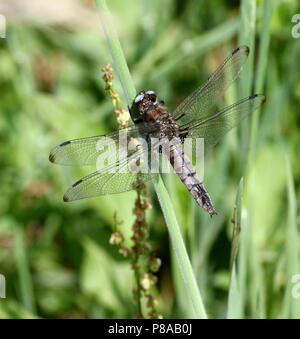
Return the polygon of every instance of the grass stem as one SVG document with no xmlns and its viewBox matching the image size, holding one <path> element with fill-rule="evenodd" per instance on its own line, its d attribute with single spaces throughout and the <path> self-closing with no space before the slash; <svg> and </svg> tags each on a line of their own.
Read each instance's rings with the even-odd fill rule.
<svg viewBox="0 0 300 339">
<path fill-rule="evenodd" d="M 155 190 L 159 200 L 173 245 L 179 267 L 185 284 L 187 295 L 188 295 L 193 306 L 194 314 L 195 318 L 207 318 L 206 314 L 200 293 L 184 243 L 181 233 L 171 201 L 168 193 L 160 176 L 158 182 L 154 184 Z M 102 25 L 113 61 L 113 63 L 119 77 L 128 106 L 131 106 L 133 100 L 136 94 L 136 92 L 126 61 L 121 45 L 116 32 L 110 18 L 110 13 L 105 0 L 96 0 L 96 2 L 100 11 Z"/>
</svg>

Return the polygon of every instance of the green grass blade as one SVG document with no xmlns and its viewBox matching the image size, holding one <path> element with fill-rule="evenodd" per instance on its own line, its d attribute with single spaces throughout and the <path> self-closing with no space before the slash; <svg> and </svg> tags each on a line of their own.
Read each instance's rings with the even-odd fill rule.
<svg viewBox="0 0 300 339">
<path fill-rule="evenodd" d="M 113 62 L 115 68 L 119 77 L 127 104 L 130 108 L 133 99 L 136 93 L 134 85 L 131 79 L 131 76 L 127 64 L 117 33 L 112 24 L 109 10 L 107 6 L 106 1 L 96 0 L 97 5 L 101 9 L 100 14 L 100 18 L 105 36 Z"/>
<path fill-rule="evenodd" d="M 237 192 L 235 208 L 234 207 L 233 228 L 233 232 L 231 253 L 230 268 L 231 274 L 229 292 L 228 300 L 227 317 L 229 319 L 234 319 L 243 317 L 242 310 L 242 306 L 239 285 L 238 287 L 238 282 L 236 268 L 236 263 L 238 251 L 240 236 L 242 217 L 242 206 L 243 184 L 243 177 L 240 181 L 239 187 Z"/>
<path fill-rule="evenodd" d="M 159 183 L 155 183 L 155 189 L 163 212 L 172 242 L 174 250 L 183 279 L 185 283 L 187 294 L 190 298 L 195 314 L 196 318 L 206 318 L 206 314 L 193 271 L 185 246 L 177 220 L 167 191 L 163 183 L 161 177 L 158 182 Z"/>
<path fill-rule="evenodd" d="M 35 308 L 35 304 L 32 278 L 30 273 L 26 246 L 25 241 L 25 237 L 24 232 L 20 225 L 16 225 L 14 228 L 15 238 L 15 253 L 19 279 L 19 289 L 21 298 L 24 308 L 28 311 L 35 313 L 36 309 Z"/>
<path fill-rule="evenodd" d="M 233 230 L 232 246 L 231 250 L 230 269 L 232 269 L 236 261 L 238 250 L 240 236 L 241 228 L 242 208 L 243 183 L 243 178 L 241 178 L 236 198 L 236 202 L 234 212 L 233 225 L 234 223 Z"/>
<path fill-rule="evenodd" d="M 240 291 L 238 286 L 238 282 L 235 263 L 234 262 L 231 274 L 230 284 L 228 300 L 227 317 L 227 319 L 237 319 L 242 318 L 241 301 Z"/>
<path fill-rule="evenodd" d="M 286 242 L 286 266 L 287 282 L 284 301 L 284 305 L 282 315 L 285 318 L 290 318 L 299 319 L 300 312 L 299 293 L 299 288 L 296 286 L 299 285 L 299 279 L 295 279 L 296 275 L 298 275 L 300 266 L 299 253 L 300 255 L 299 236 L 297 218 L 297 204 L 294 181 L 292 170 L 290 157 L 288 156 L 286 157 L 287 177 L 288 203 L 288 216 Z M 296 295 L 293 295 L 293 292 L 296 293 Z"/>
<path fill-rule="evenodd" d="M 255 93 L 262 93 L 264 84 L 268 59 L 268 54 L 270 39 L 270 25 L 274 7 L 274 1 L 264 1 L 263 8 L 263 19 L 262 28 L 260 34 L 260 46 L 258 54 L 258 60 L 256 76 L 255 83 Z M 249 162 L 251 162 L 255 148 L 256 141 L 258 129 L 258 123 L 260 115 L 260 108 L 252 114 L 251 125 L 250 145 L 250 149 Z"/>
<path fill-rule="evenodd" d="M 247 62 L 241 75 L 241 97 L 245 97 L 251 94 L 251 90 L 253 78 L 253 66 L 255 51 L 255 38 L 256 16 L 256 1 L 250 0 L 241 0 L 241 18 L 240 27 L 239 44 L 249 46 L 250 50 L 249 59 Z M 247 166 L 248 153 L 249 143 L 249 119 L 247 118 L 242 122 L 241 145 L 241 163 L 242 174 Z"/>
</svg>

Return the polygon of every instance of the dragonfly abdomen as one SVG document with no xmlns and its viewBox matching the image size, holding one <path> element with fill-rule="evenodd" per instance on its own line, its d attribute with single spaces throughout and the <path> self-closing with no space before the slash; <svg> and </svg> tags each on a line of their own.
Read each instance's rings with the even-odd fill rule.
<svg viewBox="0 0 300 339">
<path fill-rule="evenodd" d="M 170 162 L 174 169 L 176 173 L 193 197 L 198 204 L 211 215 L 217 214 L 214 208 L 210 197 L 205 187 L 198 177 L 188 157 L 182 152 L 182 148 L 179 143 L 170 149 Z"/>
</svg>

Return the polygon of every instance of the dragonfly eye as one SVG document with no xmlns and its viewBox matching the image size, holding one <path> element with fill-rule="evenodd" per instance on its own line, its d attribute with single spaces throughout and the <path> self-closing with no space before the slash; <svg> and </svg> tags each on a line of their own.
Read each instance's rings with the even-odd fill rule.
<svg viewBox="0 0 300 339">
<path fill-rule="evenodd" d="M 156 102 L 156 97 L 157 99 L 156 93 L 154 91 L 148 90 L 150 91 L 146 91 L 145 94 L 147 95 L 151 102 Z"/>
<path fill-rule="evenodd" d="M 142 94 L 137 95 L 135 99 L 135 103 L 137 103 L 143 100 L 144 98 L 144 93 L 140 93 Z"/>
</svg>

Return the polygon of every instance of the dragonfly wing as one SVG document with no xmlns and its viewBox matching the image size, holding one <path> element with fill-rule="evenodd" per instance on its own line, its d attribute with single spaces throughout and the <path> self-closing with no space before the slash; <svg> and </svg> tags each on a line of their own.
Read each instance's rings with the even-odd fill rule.
<svg viewBox="0 0 300 339">
<path fill-rule="evenodd" d="M 184 100 L 176 109 L 173 114 L 175 119 L 179 125 L 188 123 L 196 120 L 209 114 L 209 111 L 222 97 L 227 88 L 237 79 L 249 54 L 249 48 L 246 46 L 240 46 L 231 53 L 218 68 L 206 81 Z"/>
<path fill-rule="evenodd" d="M 142 134 L 147 132 L 146 126 L 139 124 L 139 125 L 115 131 L 106 135 L 96 136 L 66 141 L 52 149 L 49 156 L 51 162 L 63 165 L 95 165 L 99 157 L 105 153 L 107 157 L 107 162 L 110 163 L 116 158 L 116 153 L 118 149 L 120 141 L 125 139 L 125 144 L 132 138 L 138 138 Z"/>
<path fill-rule="evenodd" d="M 205 118 L 197 122 L 192 123 L 179 127 L 180 135 L 184 137 L 199 138 L 204 138 L 205 149 L 215 145 L 226 133 L 259 107 L 265 100 L 265 95 L 256 94 L 240 100 L 236 103 L 225 108 L 216 113 Z"/>
<path fill-rule="evenodd" d="M 63 198 L 66 202 L 85 198 L 98 196 L 102 195 L 120 193 L 132 190 L 138 187 L 140 181 L 147 182 L 151 180 L 155 180 L 157 178 L 157 174 L 141 173 L 135 173 L 126 168 L 129 162 L 135 162 L 144 157 L 144 150 L 139 150 L 129 158 L 115 164 L 100 171 L 97 171 L 77 181 L 68 189 Z"/>
</svg>

